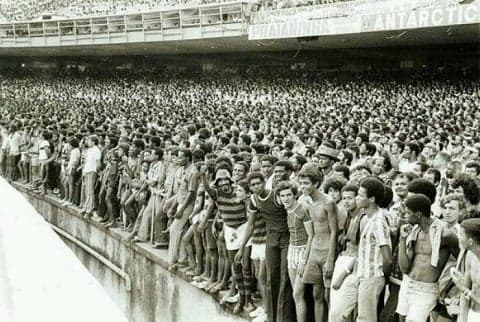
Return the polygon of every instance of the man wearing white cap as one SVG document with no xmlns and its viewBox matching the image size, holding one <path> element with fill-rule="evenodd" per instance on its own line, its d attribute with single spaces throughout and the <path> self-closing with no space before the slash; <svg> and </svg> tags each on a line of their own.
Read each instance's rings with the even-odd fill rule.
<svg viewBox="0 0 480 322">
<path fill-rule="evenodd" d="M 244 200 L 237 197 L 233 187 L 233 180 L 230 173 L 227 169 L 221 169 L 217 170 L 214 182 L 214 189 L 209 185 L 205 177 L 206 166 L 202 166 L 200 172 L 202 176 L 202 180 L 206 190 L 215 202 L 220 216 L 223 221 L 224 225 L 225 242 L 229 258 L 233 269 L 235 281 L 239 290 L 240 298 L 234 309 L 234 313 L 240 313 L 244 307 L 248 310 L 253 309 L 251 302 L 251 293 L 252 277 L 250 269 L 250 262 L 248 256 L 241 262 L 235 260 L 235 256 L 240 248 L 243 248 L 242 243 L 247 226 L 247 215 L 246 204 Z"/>
</svg>

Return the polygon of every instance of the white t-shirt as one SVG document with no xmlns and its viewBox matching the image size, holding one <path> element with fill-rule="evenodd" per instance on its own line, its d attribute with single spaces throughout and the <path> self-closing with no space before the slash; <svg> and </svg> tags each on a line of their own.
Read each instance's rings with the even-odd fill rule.
<svg viewBox="0 0 480 322">
<path fill-rule="evenodd" d="M 48 159 L 49 146 L 50 146 L 49 142 L 46 140 L 42 140 L 39 145 L 39 158 L 38 156 L 39 161 L 43 161 Z"/>
<path fill-rule="evenodd" d="M 79 148 L 73 148 L 70 152 L 68 165 L 67 168 L 68 170 L 72 170 L 74 166 L 78 167 L 79 163 L 80 165 L 81 153 Z"/>
<path fill-rule="evenodd" d="M 8 146 L 9 142 L 9 137 L 6 131 L 4 130 L 2 130 L 1 133 L 2 143 L 1 148 L 2 150 L 6 150 Z"/>
<path fill-rule="evenodd" d="M 15 156 L 20 154 L 21 137 L 19 133 L 17 131 L 9 136 L 9 145 L 10 151 L 9 149 L 9 154 Z"/>
<path fill-rule="evenodd" d="M 101 153 L 100 149 L 96 146 L 95 146 L 88 148 L 86 151 L 85 159 L 85 163 L 83 169 L 83 174 L 86 174 L 92 172 L 96 172 L 97 170 L 97 162 L 101 160 Z"/>
</svg>

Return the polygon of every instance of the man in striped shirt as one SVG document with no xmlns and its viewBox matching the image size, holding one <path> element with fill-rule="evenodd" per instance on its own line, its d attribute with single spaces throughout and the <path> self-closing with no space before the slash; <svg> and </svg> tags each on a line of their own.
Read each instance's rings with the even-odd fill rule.
<svg viewBox="0 0 480 322">
<path fill-rule="evenodd" d="M 275 191 L 266 188 L 266 182 L 264 176 L 258 172 L 250 172 L 247 178 L 252 195 L 248 207 L 248 211 L 251 212 L 246 233 L 241 244 L 245 246 L 253 232 L 257 218 L 261 215 L 266 223 L 266 251 L 265 255 L 266 267 L 266 278 L 265 299 L 267 318 L 267 322 L 286 322 L 295 321 L 295 310 L 291 286 L 288 275 L 288 270 L 287 257 L 289 241 L 289 234 L 286 209 L 281 204 Z M 243 255 L 241 248 L 237 255 L 237 261 L 241 260 Z M 291 173 L 286 172 L 284 180 L 287 180 Z"/>
<path fill-rule="evenodd" d="M 233 187 L 233 180 L 228 170 L 223 168 L 218 170 L 214 182 L 214 189 L 210 186 L 205 177 L 206 167 L 203 165 L 200 171 L 205 188 L 208 193 L 215 202 L 219 214 L 224 223 L 224 227 L 225 241 L 228 254 L 233 269 L 235 281 L 239 291 L 240 297 L 239 301 L 234 308 L 234 313 L 239 314 L 244 308 L 248 311 L 253 309 L 251 301 L 251 293 L 252 277 L 249 260 L 244 260 L 241 262 L 235 262 L 235 256 L 240 248 L 243 248 L 242 242 L 247 226 L 247 216 L 245 200 L 238 198 Z"/>
<path fill-rule="evenodd" d="M 356 273 L 359 279 L 358 292 L 358 313 L 357 322 L 377 322 L 377 307 L 380 295 L 385 285 L 385 278 L 389 277 L 392 261 L 391 242 L 388 224 L 384 213 L 379 206 L 381 204 L 384 194 L 384 184 L 379 180 L 372 177 L 367 177 L 361 181 L 359 190 L 356 198 L 357 206 L 363 209 L 365 214 L 361 220 L 360 225 L 360 239 L 358 251 L 358 265 Z"/>
</svg>

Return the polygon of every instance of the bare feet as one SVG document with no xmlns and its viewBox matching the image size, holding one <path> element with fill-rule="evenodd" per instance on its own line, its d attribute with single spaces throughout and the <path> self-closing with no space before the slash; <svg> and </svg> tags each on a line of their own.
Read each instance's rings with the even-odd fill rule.
<svg viewBox="0 0 480 322">
<path fill-rule="evenodd" d="M 242 312 L 244 303 L 243 304 L 240 300 L 235 306 L 233 310 L 233 313 L 236 314 L 240 314 Z"/>
<path fill-rule="evenodd" d="M 250 302 L 248 302 L 244 304 L 243 309 L 248 312 L 251 312 L 255 310 L 255 306 Z"/>
</svg>

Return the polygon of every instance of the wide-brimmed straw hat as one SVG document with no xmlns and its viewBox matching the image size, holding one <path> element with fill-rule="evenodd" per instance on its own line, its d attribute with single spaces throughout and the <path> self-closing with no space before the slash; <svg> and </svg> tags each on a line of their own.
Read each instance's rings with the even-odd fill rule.
<svg viewBox="0 0 480 322">
<path fill-rule="evenodd" d="M 225 169 L 219 169 L 216 174 L 214 182 L 215 187 L 216 186 L 218 186 L 218 183 L 220 180 L 227 179 L 232 183 L 233 183 L 233 179 L 231 177 L 230 173 Z"/>
<path fill-rule="evenodd" d="M 336 161 L 339 161 L 338 157 L 339 151 L 326 145 L 322 144 L 319 148 L 317 152 L 317 154 L 330 158 Z"/>
</svg>

